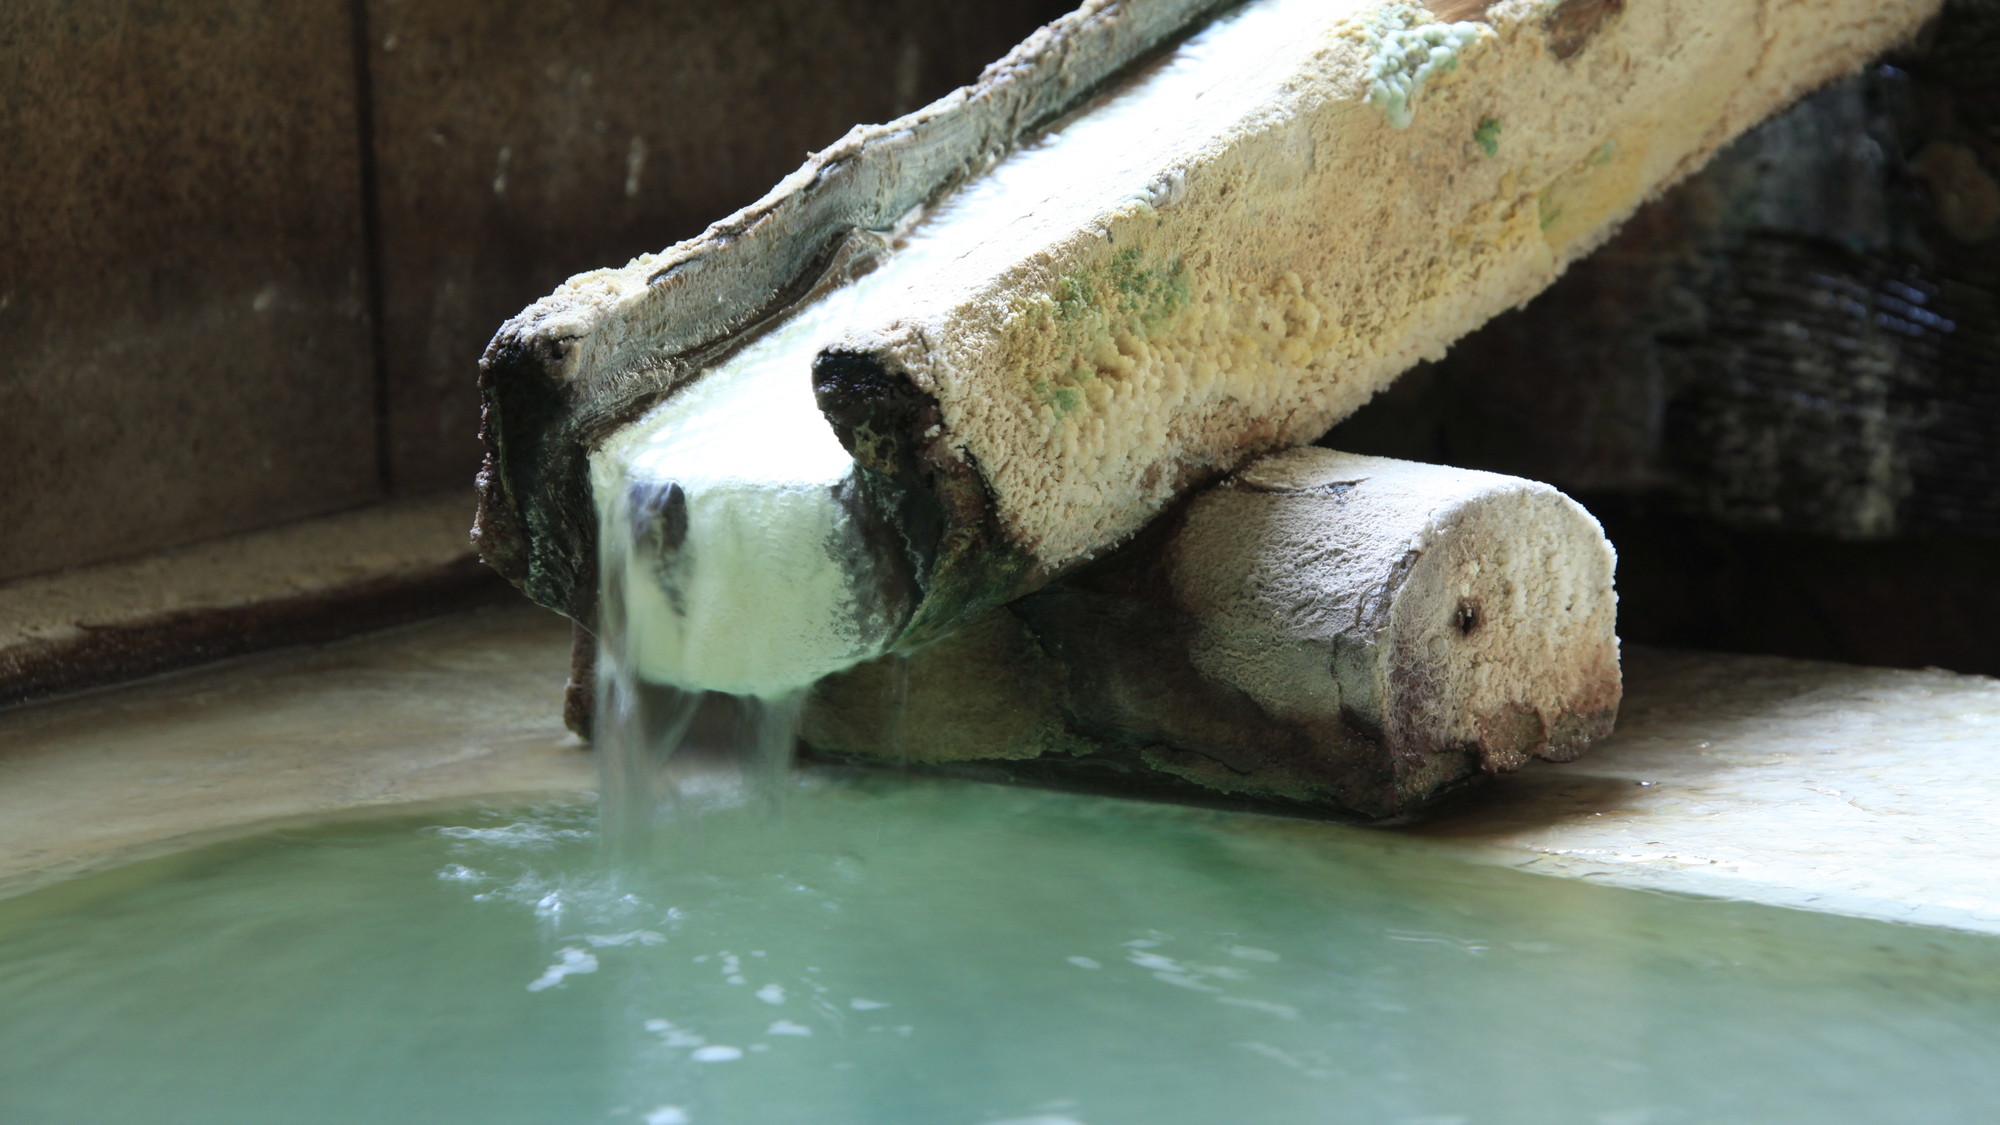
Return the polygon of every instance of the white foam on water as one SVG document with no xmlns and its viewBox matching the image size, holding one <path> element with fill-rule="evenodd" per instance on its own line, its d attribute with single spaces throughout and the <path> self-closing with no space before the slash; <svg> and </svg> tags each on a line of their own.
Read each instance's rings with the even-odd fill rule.
<svg viewBox="0 0 2000 1125">
<path fill-rule="evenodd" d="M 507 825 L 485 828 L 470 826 L 440 826 L 427 830 L 442 837 L 485 845 L 543 851 L 552 849 L 564 843 L 588 838 L 589 832 L 585 829 L 563 827 L 540 821 L 523 821 Z"/>
<path fill-rule="evenodd" d="M 648 1018 L 643 1025 L 645 1030 L 660 1037 L 665 1046 L 677 1048 L 700 1047 L 708 1043 L 706 1038 L 677 1026 L 670 1021 L 658 1018 Z"/>
<path fill-rule="evenodd" d="M 1295 1020 L 1299 1018 L 1299 1010 L 1294 1006 L 1248 998 L 1220 995 L 1215 997 L 1217 1002 L 1227 1005 L 1266 1013 L 1287 1020 Z"/>
<path fill-rule="evenodd" d="M 542 975 L 526 986 L 528 991 L 539 992 L 559 985 L 569 976 L 596 972 L 599 967 L 598 958 L 580 948 L 570 947 L 559 950 L 559 960 L 544 971 Z"/>
</svg>

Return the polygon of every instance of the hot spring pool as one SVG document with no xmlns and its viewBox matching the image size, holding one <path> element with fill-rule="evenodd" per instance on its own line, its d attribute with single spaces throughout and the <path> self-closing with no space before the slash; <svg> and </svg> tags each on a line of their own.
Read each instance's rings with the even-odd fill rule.
<svg viewBox="0 0 2000 1125">
<path fill-rule="evenodd" d="M 648 876 L 607 877 L 588 806 L 476 809 L 281 831 L 114 870 L 0 902 L 0 1120 L 13 1125 L 304 1123 L 868 1123 L 1400 1123 L 1418 1125 L 1988 1121 L 2000 1101 L 2000 939 L 1598 887 L 1444 859 L 1381 833 L 1303 822 L 946 781 L 807 775 L 778 815 L 758 801 L 714 808 L 669 833 Z"/>
</svg>

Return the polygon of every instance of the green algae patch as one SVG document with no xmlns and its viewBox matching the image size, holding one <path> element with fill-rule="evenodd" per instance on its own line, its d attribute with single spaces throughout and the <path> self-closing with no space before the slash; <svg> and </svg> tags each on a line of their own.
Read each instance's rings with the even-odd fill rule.
<svg viewBox="0 0 2000 1125">
<path fill-rule="evenodd" d="M 1082 404 L 1082 392 L 1080 385 L 1084 380 L 1094 378 L 1094 372 L 1080 368 L 1066 377 L 1068 381 L 1061 384 L 1054 383 L 1046 379 L 1038 380 L 1033 387 L 1037 399 L 1050 408 L 1058 419 L 1066 416 Z"/>
<path fill-rule="evenodd" d="M 1161 331 L 1191 303 L 1191 285 L 1183 259 L 1154 259 L 1138 248 L 1127 248 L 1102 261 L 1059 275 L 1050 293 L 1029 312 L 1031 323 L 1038 322 L 1055 337 L 1060 351 L 1071 357 L 1067 369 L 1058 375 L 1037 379 L 1030 385 L 1034 398 L 1060 420 L 1086 405 L 1091 384 L 1102 378 L 1118 378 L 1130 364 L 1123 361 L 1135 341 L 1145 341 Z"/>
<path fill-rule="evenodd" d="M 1474 132 L 1474 140 L 1486 157 L 1492 157 L 1498 155 L 1502 124 L 1497 118 L 1488 117 L 1482 120 Z"/>
<path fill-rule="evenodd" d="M 1058 278 L 1052 300 L 1054 316 L 1058 325 L 1079 330 L 1074 339 L 1080 341 L 1097 331 L 1135 331 L 1147 334 L 1185 307 L 1191 296 L 1184 261 L 1150 262 L 1142 249 L 1131 248 L 1119 252 L 1102 264 L 1066 273 Z"/>
</svg>

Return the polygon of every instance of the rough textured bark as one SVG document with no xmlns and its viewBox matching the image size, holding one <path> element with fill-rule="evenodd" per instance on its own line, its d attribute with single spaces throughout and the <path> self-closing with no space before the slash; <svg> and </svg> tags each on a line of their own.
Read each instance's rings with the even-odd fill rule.
<svg viewBox="0 0 2000 1125">
<path fill-rule="evenodd" d="M 1037 779 L 1199 792 L 1379 819 L 1404 814 L 1480 777 L 1517 768 L 1535 756 L 1567 761 L 1610 730 L 1620 694 L 1611 552 L 1594 520 L 1549 486 L 1485 473 L 1307 449 L 1265 457 L 1196 497 L 1117 555 L 1021 600 L 912 655 L 889 657 L 822 682 L 807 713 L 806 742 L 824 755 L 936 765 L 978 763 Z"/>
<path fill-rule="evenodd" d="M 468 484 L 480 466 L 478 386 L 467 375 L 497 325 L 575 273 L 687 238 L 761 193 L 857 122 L 889 120 L 956 88 L 1034 29 L 1074 6 L 1064 0 L 1004 0 L 974 4 L 925 0 L 435 0 L 338 0 L 363 26 L 359 41 L 372 85 L 370 131 L 379 187 L 381 356 L 388 399 L 385 458 L 397 494 Z M 321 38 L 300 36 L 322 52 Z"/>
</svg>

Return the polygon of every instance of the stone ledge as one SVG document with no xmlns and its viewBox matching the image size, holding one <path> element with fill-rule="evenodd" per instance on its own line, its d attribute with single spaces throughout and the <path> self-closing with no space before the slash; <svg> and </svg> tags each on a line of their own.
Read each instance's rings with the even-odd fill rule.
<svg viewBox="0 0 2000 1125">
<path fill-rule="evenodd" d="M 74 874 L 243 834 L 266 825 L 332 814 L 355 816 L 374 808 L 502 795 L 587 789 L 595 782 L 589 754 L 561 725 L 560 696 L 570 634 L 564 618 L 516 602 L 512 607 L 484 610 L 319 647 L 297 649 L 103 692 L 0 712 L 0 895 L 18 893 Z"/>
<path fill-rule="evenodd" d="M 284 645 L 316 642 L 461 608 L 506 595 L 504 583 L 478 561 L 467 535 L 474 503 L 469 495 L 455 493 L 389 503 L 207 542 L 130 561 L 96 565 L 0 584 L 0 707 Z"/>
<path fill-rule="evenodd" d="M 1626 655 L 1627 692 L 1617 734 L 1572 764 L 1510 775 L 1482 797 L 1406 833 L 1476 860 L 1612 884 L 2000 934 L 2000 753 L 2000 680 L 1940 671 L 1872 668 L 1783 658 L 1637 649 Z"/>
</svg>

